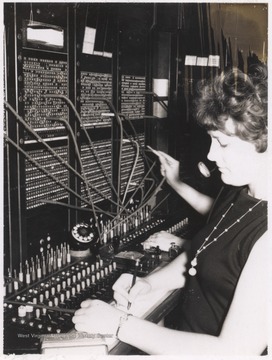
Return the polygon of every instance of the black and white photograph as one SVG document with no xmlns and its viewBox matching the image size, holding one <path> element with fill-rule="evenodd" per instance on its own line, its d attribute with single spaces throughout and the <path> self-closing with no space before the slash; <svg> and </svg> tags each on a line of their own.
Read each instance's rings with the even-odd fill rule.
<svg viewBox="0 0 272 360">
<path fill-rule="evenodd" d="M 272 247 L 268 217 L 271 164 L 268 147 L 268 30 L 269 2 L 165 2 L 75 2 L 7 1 L 2 3 L 2 97 L 1 194 L 2 324 L 2 359 L 42 360 L 91 359 L 112 355 L 120 357 L 161 355 L 167 358 L 206 357 L 210 359 L 269 356 L 271 337 L 271 260 Z"/>
</svg>

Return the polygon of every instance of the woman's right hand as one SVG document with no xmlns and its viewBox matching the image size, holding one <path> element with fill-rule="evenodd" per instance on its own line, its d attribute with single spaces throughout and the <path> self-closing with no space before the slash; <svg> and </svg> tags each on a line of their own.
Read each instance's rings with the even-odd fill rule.
<svg viewBox="0 0 272 360">
<path fill-rule="evenodd" d="M 140 301 L 141 296 L 147 295 L 152 289 L 151 285 L 146 278 L 136 278 L 136 283 L 131 289 L 133 274 L 123 273 L 114 284 L 112 288 L 115 291 L 113 296 L 116 302 L 117 306 L 121 308 L 123 307 L 127 309 L 128 303 L 132 304 L 136 299 Z"/>
<path fill-rule="evenodd" d="M 159 158 L 161 164 L 161 168 L 160 168 L 162 176 L 165 176 L 166 180 L 170 185 L 174 185 L 176 183 L 180 181 L 179 174 L 179 165 L 180 167 L 179 161 L 178 161 L 167 154 L 161 151 L 156 151 L 156 153 Z"/>
</svg>

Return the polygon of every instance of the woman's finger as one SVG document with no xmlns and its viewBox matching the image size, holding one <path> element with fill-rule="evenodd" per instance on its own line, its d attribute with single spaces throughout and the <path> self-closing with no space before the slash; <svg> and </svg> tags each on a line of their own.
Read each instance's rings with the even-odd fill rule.
<svg viewBox="0 0 272 360">
<path fill-rule="evenodd" d="M 157 151 L 159 157 L 161 157 L 171 163 L 176 161 L 174 158 L 167 154 L 161 151 Z"/>
<path fill-rule="evenodd" d="M 90 299 L 86 299 L 88 300 L 85 300 L 80 304 L 81 308 L 85 308 L 90 306 L 91 305 L 93 301 Z"/>
<path fill-rule="evenodd" d="M 127 289 L 122 288 L 118 286 L 115 286 L 115 284 L 112 288 L 114 292 L 114 296 L 116 294 L 118 294 L 119 297 L 123 297 L 124 299 L 128 299 L 128 294 L 129 288 Z"/>
<path fill-rule="evenodd" d="M 115 301 L 116 305 L 118 308 L 121 307 L 127 307 L 128 303 L 128 295 L 127 293 L 125 298 L 124 296 L 116 292 L 114 292 L 113 297 Z"/>
</svg>

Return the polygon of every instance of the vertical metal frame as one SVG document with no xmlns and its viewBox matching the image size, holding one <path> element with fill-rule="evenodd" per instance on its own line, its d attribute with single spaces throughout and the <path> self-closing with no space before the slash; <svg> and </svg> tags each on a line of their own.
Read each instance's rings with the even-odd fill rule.
<svg viewBox="0 0 272 360">
<path fill-rule="evenodd" d="M 75 106 L 78 113 L 80 113 L 80 66 L 78 52 L 76 29 L 77 29 L 77 9 L 75 4 L 67 4 L 67 50 L 68 72 L 68 98 Z M 71 134 L 68 134 L 68 155 L 69 163 L 76 171 L 80 172 L 80 166 L 76 154 L 73 140 Z M 69 107 L 69 123 L 76 138 L 79 139 L 79 124 L 73 111 Z M 80 195 L 80 180 L 74 175 L 76 174 L 69 172 L 69 187 Z M 78 212 L 74 210 L 67 210 L 68 216 L 68 229 L 71 229 L 74 224 L 78 222 Z M 72 194 L 69 194 L 69 204 L 75 206 L 80 207 L 79 199 Z"/>
<path fill-rule="evenodd" d="M 21 154 L 11 144 L 7 143 L 6 148 L 6 169 L 7 173 L 5 175 L 7 183 L 7 206 L 4 207 L 8 212 L 6 219 L 8 226 L 5 230 L 5 238 L 4 255 L 5 269 L 10 268 L 18 267 L 20 262 L 24 261 L 26 254 L 26 249 L 23 244 L 25 233 L 25 194 L 24 171 L 24 160 Z M 4 9 L 4 19 L 7 51 L 6 52 L 6 77 L 8 80 L 5 91 L 6 100 L 21 116 L 23 109 L 23 82 L 21 45 L 22 37 L 20 20 L 18 14 L 17 4 L 6 3 Z M 6 127 L 7 135 L 19 146 L 23 146 L 23 130 L 13 114 L 7 110 L 6 115 Z"/>
<path fill-rule="evenodd" d="M 120 39 L 122 35 L 119 24 L 119 18 L 118 5 L 116 5 L 115 12 L 114 20 L 115 35 L 113 52 L 112 63 L 112 103 L 117 113 L 121 112 L 120 111 L 121 101 L 121 83 L 120 62 L 119 64 L 120 56 Z M 112 199 L 117 202 L 117 195 L 120 191 L 119 167 L 120 139 L 120 128 L 116 118 L 113 118 L 112 127 L 112 182 L 116 192 L 112 192 Z"/>
</svg>

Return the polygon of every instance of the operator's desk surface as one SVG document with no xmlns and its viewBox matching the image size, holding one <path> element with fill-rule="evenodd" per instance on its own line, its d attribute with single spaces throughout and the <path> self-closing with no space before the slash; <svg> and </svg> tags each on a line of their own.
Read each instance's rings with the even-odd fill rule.
<svg viewBox="0 0 272 360">
<path fill-rule="evenodd" d="M 104 337 L 98 339 L 94 337 L 86 338 L 77 337 L 77 333 L 74 329 L 66 336 L 61 334 L 59 341 L 54 341 L 54 339 L 47 339 L 42 342 L 42 354 L 61 355 L 68 355 L 74 353 L 78 355 L 91 354 L 100 354 L 101 350 L 102 355 L 106 353 L 110 355 L 128 355 L 134 348 L 131 346 L 118 340 L 115 336 Z M 129 313 L 140 318 L 150 321 L 154 323 L 159 323 L 176 305 L 178 301 L 180 289 L 168 292 L 162 290 L 154 291 L 150 294 L 138 298 L 136 302 L 132 304 Z M 161 265 L 153 271 L 158 270 L 169 262 L 169 261 L 162 261 Z"/>
</svg>

